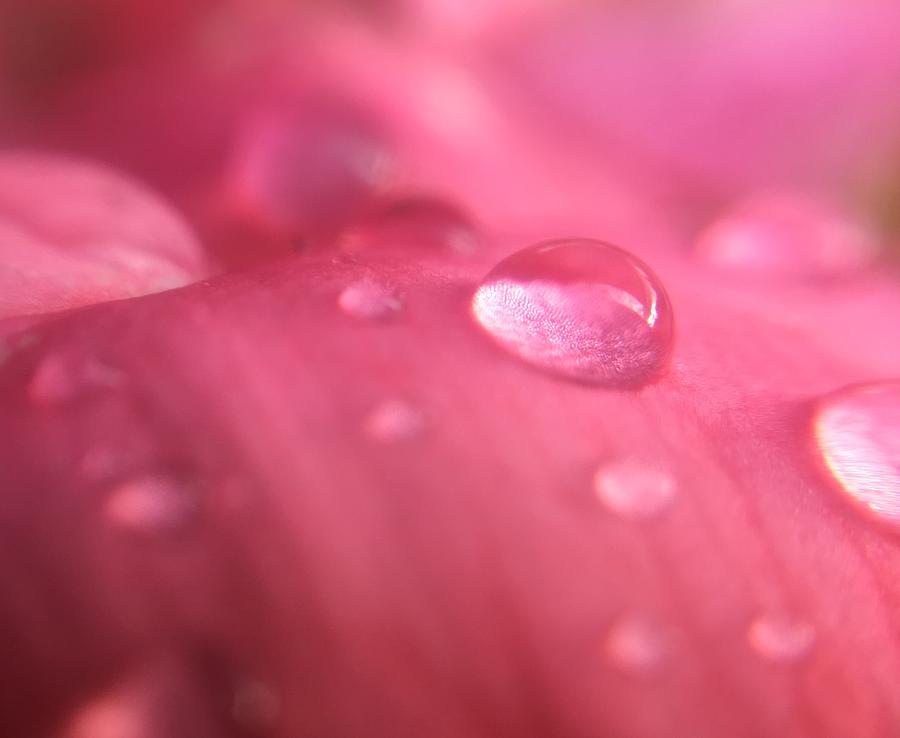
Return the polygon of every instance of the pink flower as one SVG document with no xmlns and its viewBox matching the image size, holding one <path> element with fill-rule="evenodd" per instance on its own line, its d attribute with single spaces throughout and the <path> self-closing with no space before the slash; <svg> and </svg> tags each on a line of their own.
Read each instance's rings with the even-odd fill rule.
<svg viewBox="0 0 900 738">
<path fill-rule="evenodd" d="M 0 599 L 2 724 L 9 735 L 90 738 L 150 736 L 709 736 L 881 736 L 900 731 L 895 637 L 897 449 L 900 290 L 884 259 L 889 236 L 858 206 L 830 210 L 820 191 L 847 196 L 856 175 L 832 188 L 811 148 L 793 152 L 741 121 L 718 132 L 719 109 L 702 107 L 706 88 L 743 104 L 757 93 L 729 68 L 696 63 L 715 84 L 690 86 L 685 110 L 678 110 L 666 86 L 632 84 L 612 118 L 587 94 L 588 133 L 567 134 L 572 89 L 554 82 L 544 119 L 522 113 L 542 98 L 503 77 L 508 63 L 554 47 L 550 72 L 582 59 L 562 15 L 530 42 L 502 3 L 486 5 L 476 45 L 432 24 L 430 47 L 397 42 L 352 16 L 296 17 L 276 3 L 235 7 L 216 21 L 251 36 L 238 47 L 254 59 L 215 73 L 192 61 L 193 40 L 69 83 L 29 141 L 113 161 L 129 174 L 59 154 L 11 153 L 0 157 Z M 632 30 L 660 58 L 683 45 L 705 61 L 707 36 L 663 34 L 660 15 L 643 8 L 641 23 L 608 9 L 607 49 L 641 81 L 650 67 L 626 65 Z M 596 114 L 634 136 L 618 161 L 597 157 L 617 139 L 593 127 Z M 667 136 L 647 127 L 657 106 L 683 122 L 692 110 L 708 114 Z M 759 200 L 751 194 L 771 174 L 799 194 Z M 613 242 L 627 253 L 590 242 L 552 244 L 503 260 L 544 240 L 579 236 Z M 875 1 L 851 23 L 873 28 L 888 10 Z M 886 51 L 880 46 L 847 58 L 860 69 Z M 737 38 L 755 37 L 757 23 L 731 21 Z M 817 94 L 796 103 L 800 132 Z M 827 59 L 809 65 L 830 84 L 835 69 Z M 711 206 L 746 190 L 751 205 Z M 173 210 L 132 177 L 146 180 L 177 205 Z M 765 6 L 774 29 L 796 22 Z M 737 54 L 752 80 L 768 71 Z M 873 99 L 857 108 L 881 122 Z M 378 145 L 320 147 L 336 139 Z M 319 74 L 294 75 L 304 58 Z M 652 69 L 654 80 L 683 69 Z"/>
</svg>

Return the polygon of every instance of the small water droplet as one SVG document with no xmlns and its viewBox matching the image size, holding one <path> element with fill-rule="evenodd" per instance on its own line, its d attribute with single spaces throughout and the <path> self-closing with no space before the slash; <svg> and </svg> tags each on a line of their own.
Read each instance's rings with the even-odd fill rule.
<svg viewBox="0 0 900 738">
<path fill-rule="evenodd" d="M 384 443 L 389 443 L 409 440 L 419 435 L 425 427 L 425 418 L 419 410 L 405 401 L 397 399 L 388 399 L 380 403 L 369 413 L 364 422 L 364 431 L 371 439 Z"/>
<path fill-rule="evenodd" d="M 621 671 L 631 674 L 648 674 L 658 671 L 669 657 L 671 646 L 671 632 L 651 618 L 639 615 L 631 615 L 621 619 L 613 625 L 607 636 L 605 644 L 605 653 L 610 664 Z"/>
<path fill-rule="evenodd" d="M 831 394 L 820 401 L 813 417 L 813 434 L 823 461 L 850 501 L 879 520 L 900 528 L 900 381 L 853 386 Z"/>
<path fill-rule="evenodd" d="M 402 303 L 398 296 L 389 288 L 376 282 L 368 281 L 362 281 L 347 286 L 340 294 L 338 300 L 339 307 L 347 314 L 354 317 L 372 320 L 389 318 L 399 312 L 402 307 Z"/>
<path fill-rule="evenodd" d="M 278 720 L 281 713 L 281 699 L 271 686 L 262 681 L 252 679 L 241 682 L 236 688 L 232 705 L 232 715 L 237 724 L 247 731 L 259 732 L 271 729 Z"/>
<path fill-rule="evenodd" d="M 121 529 L 142 534 L 163 534 L 180 530 L 193 520 L 199 507 L 199 501 L 193 489 L 177 478 L 164 474 L 155 474 L 135 478 L 113 487 L 106 500 L 105 514 L 110 523 Z"/>
<path fill-rule="evenodd" d="M 409 197 L 392 201 L 350 228 L 340 238 L 340 248 L 347 252 L 377 251 L 381 253 L 418 251 L 438 253 L 471 253 L 477 249 L 478 239 L 470 219 L 458 208 L 442 200 L 424 197 Z"/>
<path fill-rule="evenodd" d="M 789 616 L 767 614 L 755 619 L 748 630 L 748 640 L 752 648 L 763 658 L 769 661 L 785 663 L 797 661 L 808 653 L 812 647 L 815 639 L 815 629 L 810 623 Z"/>
<path fill-rule="evenodd" d="M 82 707 L 71 719 L 61 733 L 61 738 L 152 738 L 155 726 L 150 706 L 143 703 L 139 696 L 127 694 L 123 696 L 110 695 L 99 698 Z"/>
<path fill-rule="evenodd" d="M 676 483 L 671 475 L 655 466 L 635 459 L 628 459 L 602 465 L 596 472 L 594 478 L 594 491 L 601 501 L 611 512 L 625 517 L 639 519 L 652 517 L 662 512 L 673 502 L 676 492 Z"/>
<path fill-rule="evenodd" d="M 597 241 L 583 239 L 544 243 L 519 251 L 498 264 L 486 277 L 474 295 L 472 306 L 475 319 L 500 345 L 528 363 L 575 380 L 619 387 L 635 387 L 647 383 L 665 367 L 671 352 L 674 334 L 673 312 L 660 280 L 639 259 L 616 247 Z"/>
<path fill-rule="evenodd" d="M 70 402 L 97 390 L 119 388 L 124 382 L 124 373 L 105 364 L 93 357 L 84 357 L 78 358 L 61 354 L 51 354 L 43 359 L 35 371 L 27 388 L 27 395 L 34 404 L 49 405 Z"/>
<path fill-rule="evenodd" d="M 877 245 L 873 236 L 865 227 L 839 211 L 800 193 L 786 192 L 773 192 L 757 196 L 739 204 L 708 227 L 698 239 L 697 250 L 707 261 L 718 266 L 763 272 L 771 274 L 829 276 L 859 268 L 870 262 L 877 251 Z"/>
</svg>

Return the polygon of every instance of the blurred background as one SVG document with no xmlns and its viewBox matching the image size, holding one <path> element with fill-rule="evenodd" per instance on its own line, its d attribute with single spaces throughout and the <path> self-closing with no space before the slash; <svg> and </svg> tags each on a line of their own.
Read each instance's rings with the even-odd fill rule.
<svg viewBox="0 0 900 738">
<path fill-rule="evenodd" d="M 730 235 L 725 246 L 715 231 L 711 249 L 719 262 L 742 258 L 733 226 L 776 229 L 783 245 L 814 232 L 817 252 L 799 256 L 831 270 L 835 261 L 859 259 L 860 228 L 877 233 L 879 249 L 889 243 L 898 222 L 900 183 L 900 5 L 892 0 L 685 0 L 675 3 L 651 0 L 4 0 L 0 6 L 0 144 L 69 153 L 112 165 L 161 193 L 183 213 L 210 253 L 216 270 L 243 266 L 298 247 L 332 239 L 350 224 L 404 199 L 428 197 L 478 223 L 484 233 L 595 234 L 637 250 L 708 248 L 710 228 L 725 216 Z"/>
</svg>

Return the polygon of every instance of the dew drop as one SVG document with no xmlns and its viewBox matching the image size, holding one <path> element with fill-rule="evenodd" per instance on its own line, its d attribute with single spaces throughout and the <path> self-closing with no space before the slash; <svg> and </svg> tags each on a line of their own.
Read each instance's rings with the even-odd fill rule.
<svg viewBox="0 0 900 738">
<path fill-rule="evenodd" d="M 803 276 L 830 276 L 857 269 L 870 262 L 877 250 L 874 236 L 862 225 L 839 211 L 800 193 L 786 192 L 771 192 L 746 200 L 711 224 L 698 239 L 697 250 L 707 261 L 718 266 L 776 274 Z"/>
<path fill-rule="evenodd" d="M 398 296 L 390 289 L 380 283 L 369 281 L 361 281 L 348 286 L 339 294 L 338 303 L 342 311 L 353 317 L 371 320 L 386 319 L 398 313 L 402 307 L 402 303 Z"/>
<path fill-rule="evenodd" d="M 853 386 L 831 394 L 819 402 L 813 418 L 813 432 L 816 444 L 826 466 L 852 503 L 880 520 L 900 529 L 900 381 Z"/>
<path fill-rule="evenodd" d="M 410 440 L 416 437 L 425 429 L 425 418 L 419 410 L 405 401 L 397 399 L 389 399 L 381 402 L 366 417 L 364 423 L 364 431 L 373 440 L 383 443 L 391 443 Z"/>
<path fill-rule="evenodd" d="M 672 476 L 660 469 L 634 459 L 628 459 L 603 465 L 596 471 L 594 478 L 594 490 L 599 499 L 611 512 L 624 517 L 638 519 L 650 518 L 662 512 L 673 502 L 676 492 L 676 485 Z"/>
<path fill-rule="evenodd" d="M 331 103 L 308 102 L 301 107 L 279 106 L 258 110 L 246 122 L 237 140 L 227 178 L 231 201 L 238 210 L 265 225 L 280 231 L 306 234 L 332 228 L 343 222 L 370 201 L 391 176 L 393 161 L 383 136 L 374 125 L 355 112 Z"/>
<path fill-rule="evenodd" d="M 138 477 L 120 484 L 113 488 L 107 497 L 104 510 L 107 520 L 117 528 L 131 532 L 150 535 L 171 533 L 182 529 L 194 519 L 198 510 L 199 502 L 192 488 L 172 476 L 161 474 Z"/>
<path fill-rule="evenodd" d="M 460 209 L 445 201 L 426 197 L 409 197 L 392 201 L 350 228 L 340 237 L 341 250 L 352 252 L 376 251 L 382 253 L 421 251 L 421 252 L 466 254 L 475 251 L 478 246 L 478 238 L 472 222 Z"/>
<path fill-rule="evenodd" d="M 613 625 L 607 635 L 605 646 L 606 657 L 614 668 L 629 674 L 649 674 L 657 671 L 662 667 L 669 656 L 671 648 L 671 635 L 668 629 L 646 616 L 632 615 L 621 619 Z"/>
<path fill-rule="evenodd" d="M 805 621 L 782 615 L 764 615 L 755 619 L 748 629 L 748 642 L 757 654 L 768 661 L 784 663 L 797 661 L 806 655 L 813 646 L 815 638 L 815 630 L 811 624 Z"/>
<path fill-rule="evenodd" d="M 673 313 L 667 296 L 657 277 L 641 261 L 621 249 L 602 242 L 584 239 L 542 243 L 518 252 L 499 263 L 484 279 L 473 297 L 472 308 L 475 319 L 499 344 L 529 364 L 575 380 L 617 387 L 637 387 L 650 381 L 668 364 L 674 335 Z"/>
<path fill-rule="evenodd" d="M 111 695 L 97 699 L 81 708 L 72 718 L 60 734 L 60 738 L 153 738 L 154 730 L 154 722 L 149 706 L 133 695 L 118 696 Z"/>
<path fill-rule="evenodd" d="M 32 376 L 27 388 L 27 395 L 33 404 L 44 405 L 52 405 L 71 402 L 85 395 L 98 390 L 119 388 L 124 382 L 124 376 L 122 372 L 105 364 L 94 358 L 86 357 L 77 358 L 61 354 L 51 354 L 43 359 Z"/>
</svg>

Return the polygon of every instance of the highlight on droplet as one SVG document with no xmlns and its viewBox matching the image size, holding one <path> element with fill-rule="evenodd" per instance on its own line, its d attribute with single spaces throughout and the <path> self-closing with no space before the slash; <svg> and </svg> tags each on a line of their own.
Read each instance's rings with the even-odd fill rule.
<svg viewBox="0 0 900 738">
<path fill-rule="evenodd" d="M 504 349 L 528 364 L 568 379 L 619 388 L 637 388 L 657 378 L 669 362 L 674 340 L 674 319 L 671 305 L 659 279 L 636 257 L 610 244 L 586 239 L 547 242 L 519 251 L 497 264 L 483 280 L 472 298 L 472 313 L 477 323 Z"/>
</svg>

